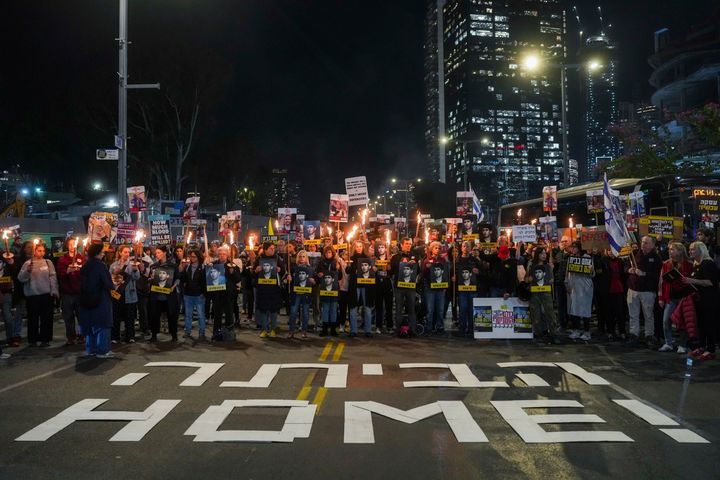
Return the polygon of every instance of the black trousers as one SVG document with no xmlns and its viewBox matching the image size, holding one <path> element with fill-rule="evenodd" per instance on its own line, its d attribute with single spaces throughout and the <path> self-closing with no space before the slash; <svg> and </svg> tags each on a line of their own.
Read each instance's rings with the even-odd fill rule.
<svg viewBox="0 0 720 480">
<path fill-rule="evenodd" d="M 52 325 L 54 304 L 54 300 L 50 294 L 44 294 L 24 297 L 26 297 L 28 342 L 32 344 L 36 342 L 50 342 L 52 339 Z"/>
<path fill-rule="evenodd" d="M 393 295 L 392 286 L 389 279 L 379 283 L 376 291 L 375 306 L 376 329 L 379 329 L 383 327 L 383 323 L 388 330 L 393 330 Z"/>
<path fill-rule="evenodd" d="M 344 326 L 347 319 L 348 311 L 348 291 L 339 291 L 339 306 L 338 323 L 340 326 Z"/>
<path fill-rule="evenodd" d="M 172 302 L 168 300 L 163 301 L 154 299 L 150 299 L 149 303 L 150 317 L 150 326 L 152 335 L 155 337 L 160 330 L 160 322 L 161 314 L 165 313 L 167 317 L 169 332 L 173 338 L 177 338 L 178 314 L 178 310 L 176 305 L 171 304 Z"/>
<path fill-rule="evenodd" d="M 615 335 L 616 326 L 619 334 L 625 334 L 626 314 L 626 297 L 624 293 L 608 293 L 607 296 L 605 312 L 606 318 L 606 332 L 609 334 Z"/>
<path fill-rule="evenodd" d="M 123 301 L 113 301 L 113 317 L 112 340 L 120 341 L 120 326 L 123 322 L 125 327 L 124 334 L 124 341 L 128 342 L 135 337 L 135 330 L 134 325 L 137 314 L 137 303 L 128 304 Z"/>
<path fill-rule="evenodd" d="M 232 328 L 234 320 L 233 311 L 233 298 L 238 298 L 234 295 L 225 293 L 218 293 L 212 295 L 213 305 L 212 314 L 213 312 L 213 336 L 217 333 L 223 325 L 223 316 L 224 318 L 224 325 L 228 328 Z"/>
</svg>

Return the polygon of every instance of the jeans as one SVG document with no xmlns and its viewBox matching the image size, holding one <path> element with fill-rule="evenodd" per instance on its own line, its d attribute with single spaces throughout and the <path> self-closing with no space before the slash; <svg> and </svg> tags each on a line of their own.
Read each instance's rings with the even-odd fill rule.
<svg viewBox="0 0 720 480">
<path fill-rule="evenodd" d="M 654 305 L 656 296 L 656 292 L 640 292 L 630 289 L 627 291 L 627 302 L 629 314 L 629 334 L 640 337 L 640 309 L 643 312 L 646 336 L 654 336 Z"/>
<path fill-rule="evenodd" d="M 333 301 L 328 302 L 321 302 L 320 310 L 321 314 L 321 320 L 324 325 L 332 325 L 334 326 L 337 322 L 337 302 Z"/>
<path fill-rule="evenodd" d="M 461 333 L 472 333 L 474 328 L 473 319 L 473 301 L 475 294 L 470 292 L 458 292 L 457 296 L 459 308 L 459 328 Z"/>
<path fill-rule="evenodd" d="M 191 334 L 192 328 L 193 312 L 197 310 L 198 318 L 199 334 L 203 336 L 205 335 L 206 322 L 205 313 L 205 296 L 201 294 L 197 296 L 184 295 L 184 330 L 187 334 Z"/>
<path fill-rule="evenodd" d="M 309 316 L 309 309 L 311 300 L 311 296 L 306 294 L 291 294 L 290 299 L 291 303 L 289 321 L 289 331 L 292 332 L 296 331 L 298 313 L 300 315 L 301 327 L 301 331 L 306 332 L 308 328 Z"/>
<path fill-rule="evenodd" d="M 358 309 L 361 309 L 363 313 L 364 325 L 364 333 L 371 333 L 372 313 L 372 307 L 366 306 L 358 306 L 356 307 L 351 307 L 350 314 L 350 333 L 357 333 L 357 323 Z"/>
<path fill-rule="evenodd" d="M 262 330 L 268 332 L 276 329 L 278 311 L 265 311 L 257 309 L 255 312 L 256 320 L 261 326 Z"/>
<path fill-rule="evenodd" d="M 0 305 L 3 321 L 5 325 L 6 337 L 8 342 L 20 336 L 20 331 L 15 332 L 15 324 L 11 309 L 12 303 L 11 294 L 0 294 Z"/>
<path fill-rule="evenodd" d="M 395 323 L 396 333 L 399 334 L 402 323 L 403 308 L 406 310 L 410 332 L 414 333 L 417 329 L 415 310 L 415 298 L 416 294 L 415 289 L 397 288 L 395 290 L 395 297 L 396 319 Z"/>
<path fill-rule="evenodd" d="M 76 325 L 76 319 L 78 318 L 79 302 L 78 303 L 79 295 L 77 294 L 62 294 L 61 301 L 62 316 L 65 324 L 65 331 L 66 339 L 71 341 L 75 339 L 79 330 L 79 329 Z"/>
<path fill-rule="evenodd" d="M 109 352 L 111 341 L 111 328 L 101 327 L 91 327 L 86 331 L 81 333 L 85 334 L 86 352 L 87 355 L 105 354 Z"/>
<path fill-rule="evenodd" d="M 444 320 L 443 320 L 445 297 L 445 289 L 434 289 L 427 288 L 425 291 L 426 313 L 426 324 L 429 329 L 436 330 L 440 330 L 444 329 Z"/>
<path fill-rule="evenodd" d="M 663 311 L 663 332 L 666 344 L 672 347 L 674 344 L 671 316 L 677 305 L 677 300 L 669 300 L 665 305 Z"/>
</svg>

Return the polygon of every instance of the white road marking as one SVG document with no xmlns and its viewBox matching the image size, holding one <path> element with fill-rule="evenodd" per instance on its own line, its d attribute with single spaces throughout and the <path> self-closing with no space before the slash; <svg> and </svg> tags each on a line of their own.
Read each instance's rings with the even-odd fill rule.
<svg viewBox="0 0 720 480">
<path fill-rule="evenodd" d="M 383 375 L 383 373 L 382 364 L 363 364 L 362 369 L 362 374 L 365 375 Z"/>
<path fill-rule="evenodd" d="M 612 399 L 613 402 L 619 405 L 650 424 L 654 426 L 679 426 L 679 423 L 655 409 L 637 400 L 631 399 Z"/>
<path fill-rule="evenodd" d="M 115 381 L 110 385 L 117 386 L 132 386 L 140 380 L 150 374 L 147 372 L 142 373 L 129 373 Z"/>
</svg>

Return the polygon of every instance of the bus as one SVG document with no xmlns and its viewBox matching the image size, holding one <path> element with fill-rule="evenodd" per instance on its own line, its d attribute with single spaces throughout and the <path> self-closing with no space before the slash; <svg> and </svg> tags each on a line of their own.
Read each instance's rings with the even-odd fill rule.
<svg viewBox="0 0 720 480">
<path fill-rule="evenodd" d="M 709 218 L 703 218 L 703 213 L 697 208 L 698 204 L 694 194 L 698 190 L 720 193 L 720 175 L 665 175 L 641 179 L 635 178 L 612 179 L 608 181 L 611 189 L 619 191 L 621 195 L 642 191 L 644 195 L 645 215 L 680 217 L 684 218 L 683 240 L 691 240 L 695 238 L 698 227 L 711 227 L 716 233 L 720 226 L 720 222 L 708 223 Z M 558 210 L 551 214 L 557 216 L 557 224 L 561 226 L 568 225 L 570 220 L 576 225 L 593 226 L 604 225 L 604 213 L 593 214 L 588 212 L 586 191 L 591 190 L 603 190 L 603 181 L 558 190 Z M 543 198 L 538 198 L 501 206 L 497 227 L 505 228 L 514 224 L 530 224 L 549 213 L 543 212 Z"/>
</svg>

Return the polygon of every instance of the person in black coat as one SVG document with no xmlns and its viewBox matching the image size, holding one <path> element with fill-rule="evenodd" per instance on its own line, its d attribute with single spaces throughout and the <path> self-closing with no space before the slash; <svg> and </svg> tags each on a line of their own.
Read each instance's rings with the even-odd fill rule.
<svg viewBox="0 0 720 480">
<path fill-rule="evenodd" d="M 277 316 L 282 304 L 282 284 L 279 279 L 284 277 L 283 263 L 279 260 L 275 253 L 275 245 L 268 241 L 263 243 L 263 252 L 257 259 L 255 265 L 256 302 L 255 309 L 256 320 L 261 324 L 261 338 L 276 336 Z"/>
<path fill-rule="evenodd" d="M 179 313 L 179 301 L 177 287 L 180 283 L 176 266 L 168 261 L 168 248 L 160 244 L 155 250 L 156 262 L 149 267 L 147 274 L 151 284 L 148 305 L 150 319 L 151 335 L 150 342 L 157 342 L 157 335 L 160 330 L 160 318 L 162 313 L 166 314 L 168 322 L 168 327 L 172 342 L 177 342 L 177 325 Z"/>
<path fill-rule="evenodd" d="M 108 268 L 101 260 L 104 256 L 102 244 L 92 244 L 88 249 L 88 261 L 82 268 L 80 273 L 81 283 L 80 304 L 78 317 L 82 332 L 86 340 L 86 355 L 91 356 L 96 356 L 100 358 L 110 358 L 114 356 L 110 351 L 111 339 L 111 332 L 113 324 L 112 305 L 110 294 L 113 284 Z"/>
</svg>

